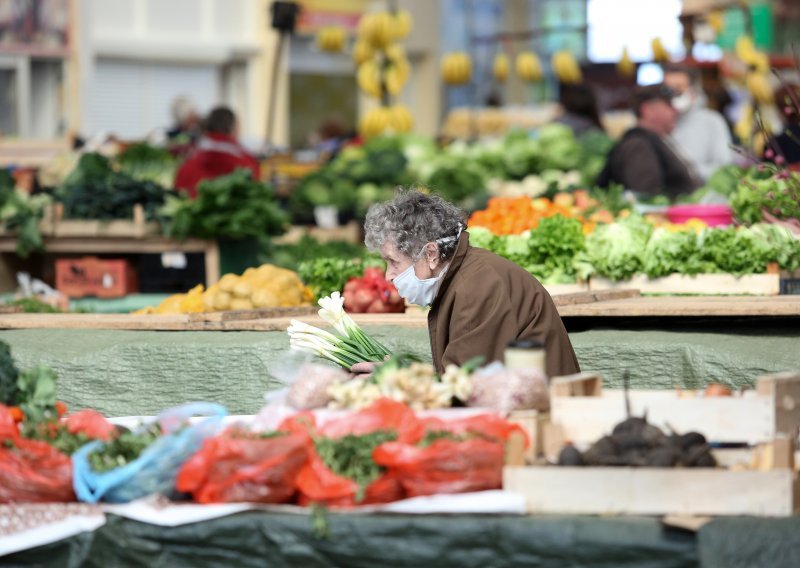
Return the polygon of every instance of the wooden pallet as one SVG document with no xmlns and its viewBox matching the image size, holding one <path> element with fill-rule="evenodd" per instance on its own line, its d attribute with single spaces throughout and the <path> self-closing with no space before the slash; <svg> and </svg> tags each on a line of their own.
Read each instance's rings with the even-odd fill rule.
<svg viewBox="0 0 800 568">
<path fill-rule="evenodd" d="M 95 220 L 69 219 L 63 218 L 63 206 L 55 203 L 52 207 L 53 212 L 51 216 L 46 215 L 45 219 L 51 218 L 52 225 L 49 231 L 44 235 L 56 237 L 123 238 L 141 238 L 160 235 L 162 230 L 157 222 L 150 222 L 146 221 L 144 209 L 141 205 L 135 205 L 133 209 L 133 218 L 107 221 Z"/>
</svg>

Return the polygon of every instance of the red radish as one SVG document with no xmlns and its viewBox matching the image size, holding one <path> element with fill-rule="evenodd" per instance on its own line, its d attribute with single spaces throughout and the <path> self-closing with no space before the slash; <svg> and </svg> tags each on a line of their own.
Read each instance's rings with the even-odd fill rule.
<svg viewBox="0 0 800 568">
<path fill-rule="evenodd" d="M 404 301 L 399 295 L 395 287 L 385 279 L 384 273 L 380 268 L 374 267 L 365 268 L 362 278 L 352 278 L 346 283 L 343 293 L 345 310 L 354 313 L 392 313 L 403 312 L 405 307 Z"/>
</svg>

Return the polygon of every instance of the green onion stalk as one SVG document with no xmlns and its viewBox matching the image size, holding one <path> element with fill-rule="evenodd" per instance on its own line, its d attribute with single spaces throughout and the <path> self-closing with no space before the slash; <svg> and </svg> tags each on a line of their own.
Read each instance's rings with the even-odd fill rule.
<svg viewBox="0 0 800 568">
<path fill-rule="evenodd" d="M 321 318 L 333 327 L 336 334 L 292 319 L 288 330 L 291 348 L 297 350 L 306 351 L 333 362 L 347 369 L 359 362 L 381 362 L 391 353 L 385 346 L 364 332 L 344 310 L 343 299 L 337 291 L 330 296 L 318 300 L 321 308 L 318 312 Z"/>
</svg>

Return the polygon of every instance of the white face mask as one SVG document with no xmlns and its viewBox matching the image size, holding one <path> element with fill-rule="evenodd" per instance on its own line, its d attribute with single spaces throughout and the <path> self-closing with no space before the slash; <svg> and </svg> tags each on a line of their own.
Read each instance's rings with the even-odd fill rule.
<svg viewBox="0 0 800 568">
<path fill-rule="evenodd" d="M 423 307 L 431 305 L 435 297 L 440 281 L 446 272 L 446 267 L 436 276 L 423 280 L 417 277 L 414 268 L 415 263 L 425 252 L 424 246 L 421 252 L 414 259 L 411 265 L 399 275 L 393 279 L 393 283 L 397 289 L 400 296 L 412 303 Z M 454 237 L 446 237 L 437 241 L 436 244 L 443 244 L 459 239 L 463 227 L 459 227 L 458 234 Z"/>
<path fill-rule="evenodd" d="M 692 108 L 693 104 L 693 97 L 689 90 L 685 90 L 682 94 L 678 96 L 673 98 L 671 102 L 672 106 L 681 114 L 685 113 Z"/>
<path fill-rule="evenodd" d="M 434 277 L 422 280 L 417 277 L 412 263 L 409 267 L 394 279 L 393 283 L 397 289 L 399 294 L 410 302 L 422 306 L 427 306 L 431 305 L 435 296 L 439 281 L 444 272 Z"/>
</svg>

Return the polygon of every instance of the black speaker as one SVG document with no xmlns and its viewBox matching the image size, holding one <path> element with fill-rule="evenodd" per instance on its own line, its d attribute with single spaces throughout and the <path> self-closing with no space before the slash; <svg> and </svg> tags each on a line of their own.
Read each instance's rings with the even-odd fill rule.
<svg viewBox="0 0 800 568">
<path fill-rule="evenodd" d="M 280 1 L 276 1 L 271 4 L 272 27 L 282 33 L 286 33 L 293 34 L 295 30 L 297 17 L 300 12 L 301 8 L 296 2 Z"/>
</svg>

